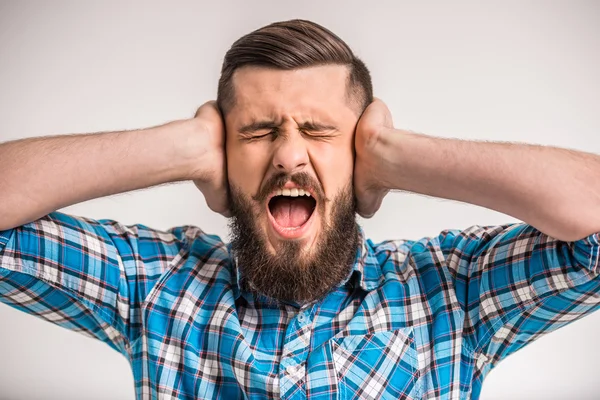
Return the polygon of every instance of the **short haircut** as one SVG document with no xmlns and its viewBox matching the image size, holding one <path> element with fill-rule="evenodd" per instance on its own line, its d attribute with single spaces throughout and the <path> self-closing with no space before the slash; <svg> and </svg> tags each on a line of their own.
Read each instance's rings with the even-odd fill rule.
<svg viewBox="0 0 600 400">
<path fill-rule="evenodd" d="M 370 73 L 363 61 L 356 57 L 350 48 L 342 39 L 326 28 L 312 21 L 297 19 L 273 23 L 258 29 L 236 40 L 225 55 L 218 86 L 217 97 L 217 103 L 224 116 L 235 106 L 235 95 L 232 80 L 235 70 L 245 66 L 257 66 L 281 70 L 290 70 L 323 65 L 338 65 L 347 66 L 349 70 L 348 79 L 346 88 L 349 105 L 361 115 L 364 110 L 373 100 L 373 91 Z"/>
</svg>

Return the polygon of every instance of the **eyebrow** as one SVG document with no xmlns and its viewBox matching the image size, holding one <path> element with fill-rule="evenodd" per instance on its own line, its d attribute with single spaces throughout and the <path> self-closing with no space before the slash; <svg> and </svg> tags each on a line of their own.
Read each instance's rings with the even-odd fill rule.
<svg viewBox="0 0 600 400">
<path fill-rule="evenodd" d="M 263 120 L 261 121 L 256 121 L 249 124 L 243 126 L 239 129 L 239 133 L 243 134 L 247 134 L 262 130 L 270 130 L 278 128 L 281 125 L 272 120 Z M 316 122 L 310 122 L 308 121 L 301 124 L 299 128 L 303 130 L 311 130 L 315 131 L 330 130 L 339 130 L 336 126 L 324 124 Z"/>
</svg>

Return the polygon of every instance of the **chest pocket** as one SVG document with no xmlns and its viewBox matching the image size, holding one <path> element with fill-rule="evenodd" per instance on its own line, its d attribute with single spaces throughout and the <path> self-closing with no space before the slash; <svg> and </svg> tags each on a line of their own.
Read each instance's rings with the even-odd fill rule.
<svg viewBox="0 0 600 400">
<path fill-rule="evenodd" d="M 419 399 L 419 394 L 417 382 L 419 375 L 417 353 L 412 328 L 403 328 L 397 330 L 380 332 L 364 335 L 353 335 L 334 338 L 330 340 L 334 368 L 337 375 L 340 399 Z"/>
</svg>

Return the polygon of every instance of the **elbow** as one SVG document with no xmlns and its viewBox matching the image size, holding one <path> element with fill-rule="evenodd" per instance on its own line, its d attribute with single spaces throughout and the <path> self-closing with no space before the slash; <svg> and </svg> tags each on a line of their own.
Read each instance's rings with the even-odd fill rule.
<svg viewBox="0 0 600 400">
<path fill-rule="evenodd" d="M 0 231 L 3 231 L 15 228 L 24 223 L 20 221 L 17 214 L 13 211 L 15 208 L 11 206 L 4 201 L 0 200 Z"/>
</svg>

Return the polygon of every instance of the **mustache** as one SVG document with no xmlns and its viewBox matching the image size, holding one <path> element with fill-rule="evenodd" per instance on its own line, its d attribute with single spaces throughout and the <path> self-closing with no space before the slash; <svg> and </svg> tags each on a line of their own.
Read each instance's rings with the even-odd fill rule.
<svg viewBox="0 0 600 400">
<path fill-rule="evenodd" d="M 280 172 L 270 177 L 260 189 L 258 193 L 251 198 L 258 202 L 264 202 L 274 190 L 283 189 L 283 187 L 287 182 L 291 181 L 301 187 L 309 189 L 319 202 L 325 201 L 329 200 L 325 196 L 324 191 L 315 179 L 311 175 L 306 172 L 301 172 L 294 174 L 289 174 L 284 172 Z"/>
</svg>

